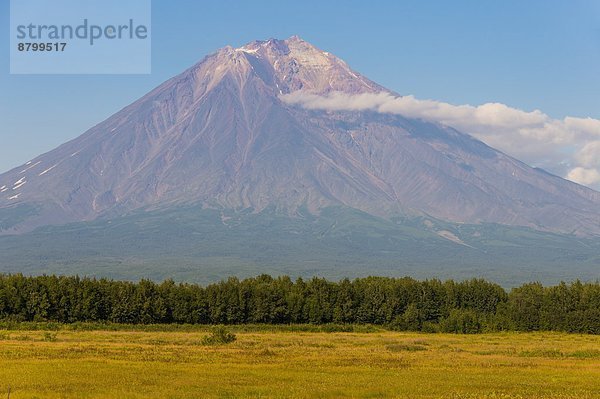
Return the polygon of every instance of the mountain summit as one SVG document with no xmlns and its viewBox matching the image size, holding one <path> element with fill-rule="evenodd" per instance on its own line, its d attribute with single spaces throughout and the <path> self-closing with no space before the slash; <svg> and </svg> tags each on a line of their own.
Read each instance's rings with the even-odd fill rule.
<svg viewBox="0 0 600 399">
<path fill-rule="evenodd" d="M 337 91 L 350 94 L 367 93 L 375 93 L 387 90 L 350 69 L 344 61 L 327 52 L 320 50 L 297 36 L 293 36 L 287 40 L 272 39 L 265 41 L 256 41 L 236 49 L 227 48 L 223 50 L 227 58 L 236 53 L 243 53 L 243 59 L 247 61 L 247 65 L 256 72 L 261 79 L 269 86 L 276 89 L 277 94 L 286 94 L 301 90 L 317 94 L 325 94 Z"/>
<path fill-rule="evenodd" d="M 282 102 L 282 95 L 303 92 L 319 95 L 391 92 L 350 69 L 344 61 L 294 36 L 286 40 L 255 41 L 239 48 L 225 47 L 210 55 L 77 138 L 0 176 L 0 226 L 3 234 L 19 234 L 46 225 L 114 218 L 136 211 L 149 211 L 185 206 L 207 209 L 259 212 L 270 209 L 293 218 L 306 211 L 316 216 L 329 207 L 347 207 L 387 219 L 401 217 L 428 217 L 455 223 L 490 223 L 585 236 L 600 235 L 600 193 L 530 167 L 455 129 L 426 121 L 369 112 L 309 110 Z"/>
</svg>

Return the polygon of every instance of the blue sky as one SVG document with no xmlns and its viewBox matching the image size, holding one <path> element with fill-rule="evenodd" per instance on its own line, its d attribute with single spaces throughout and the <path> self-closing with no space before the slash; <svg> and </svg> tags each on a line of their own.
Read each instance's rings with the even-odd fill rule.
<svg viewBox="0 0 600 399">
<path fill-rule="evenodd" d="M 478 105 L 489 102 L 498 102 L 525 111 L 540 110 L 552 118 L 562 119 L 566 116 L 600 119 L 600 2 L 591 0 L 465 1 L 348 1 L 342 2 L 302 1 L 228 1 L 154 0 L 152 7 L 152 73 L 148 75 L 99 75 L 95 76 L 9 75 L 9 39 L 7 33 L 0 44 L 0 96 L 0 172 L 6 171 L 80 134 L 144 94 L 168 78 L 177 74 L 206 55 L 227 44 L 238 46 L 255 39 L 286 38 L 294 34 L 344 59 L 351 67 L 377 82 L 401 94 L 451 103 Z M 0 31 L 9 32 L 9 0 L 0 0 Z"/>
</svg>

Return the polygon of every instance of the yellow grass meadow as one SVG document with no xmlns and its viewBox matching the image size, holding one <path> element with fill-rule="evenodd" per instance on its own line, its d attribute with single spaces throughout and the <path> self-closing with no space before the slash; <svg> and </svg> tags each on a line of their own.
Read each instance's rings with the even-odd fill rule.
<svg viewBox="0 0 600 399">
<path fill-rule="evenodd" d="M 600 336 L 553 333 L 502 333 L 471 335 L 431 334 L 379 331 L 363 333 L 294 332 L 265 328 L 263 332 L 236 330 L 237 340 L 231 344 L 216 346 L 202 346 L 202 339 L 208 332 L 201 330 L 161 332 L 135 331 L 0 331 L 0 399 L 8 396 L 10 386 L 10 399 L 33 398 L 436 398 L 571 398 L 583 399 L 600 398 Z"/>
</svg>

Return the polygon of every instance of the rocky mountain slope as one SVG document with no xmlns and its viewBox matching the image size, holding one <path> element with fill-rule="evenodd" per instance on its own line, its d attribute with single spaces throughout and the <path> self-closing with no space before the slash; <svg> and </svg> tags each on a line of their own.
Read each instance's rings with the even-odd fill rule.
<svg viewBox="0 0 600 399">
<path fill-rule="evenodd" d="M 273 208 L 278 214 L 294 217 L 306 210 L 314 216 L 333 205 L 352 208 L 383 218 L 427 216 L 456 223 L 490 223 L 585 236 L 600 236 L 600 193 L 530 167 L 448 126 L 372 112 L 336 112 L 306 109 L 283 102 L 281 96 L 299 91 L 317 94 L 337 92 L 352 94 L 390 92 L 350 69 L 344 61 L 294 36 L 286 40 L 255 41 L 239 48 L 226 47 L 209 56 L 77 138 L 0 176 L 0 234 L 20 234 L 43 226 L 116 217 L 140 210 L 153 211 L 178 206 L 258 212 Z"/>
</svg>

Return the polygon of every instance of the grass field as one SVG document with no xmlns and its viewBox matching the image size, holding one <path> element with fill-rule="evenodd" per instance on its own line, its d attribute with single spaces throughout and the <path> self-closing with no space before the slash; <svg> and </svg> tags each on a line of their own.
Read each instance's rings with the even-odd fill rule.
<svg viewBox="0 0 600 399">
<path fill-rule="evenodd" d="M 28 398 L 360 398 L 569 398 L 600 398 L 600 336 L 572 335 L 556 333 L 508 333 L 464 335 L 402 333 L 373 329 L 369 332 L 320 332 L 281 328 L 240 328 L 231 328 L 237 335 L 237 340 L 229 345 L 204 346 L 201 340 L 208 332 L 201 328 L 167 331 L 131 330 L 77 331 L 62 329 L 55 331 L 31 330 L 0 330 L 0 399 L 8 396 L 9 385 L 11 399 Z"/>
</svg>

